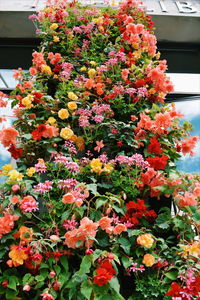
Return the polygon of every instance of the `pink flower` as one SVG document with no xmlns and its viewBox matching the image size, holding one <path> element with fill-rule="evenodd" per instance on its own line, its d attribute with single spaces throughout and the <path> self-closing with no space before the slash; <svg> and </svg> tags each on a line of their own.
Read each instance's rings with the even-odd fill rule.
<svg viewBox="0 0 200 300">
<path fill-rule="evenodd" d="M 50 294 L 47 292 L 42 293 L 40 296 L 42 296 L 42 300 L 54 300 L 54 297 Z"/>
<path fill-rule="evenodd" d="M 24 197 L 20 203 L 20 208 L 23 212 L 24 213 L 30 212 L 38 210 L 38 202 L 36 202 L 36 200 L 31 196 L 28 196 Z"/>
<path fill-rule="evenodd" d="M 31 287 L 30 285 L 26 284 L 25 286 L 24 284 L 23 291 L 30 291 Z"/>
<path fill-rule="evenodd" d="M 100 152 L 101 148 L 102 148 L 106 145 L 103 144 L 103 140 L 99 141 L 96 141 L 97 146 L 94 148 L 95 151 Z"/>
</svg>

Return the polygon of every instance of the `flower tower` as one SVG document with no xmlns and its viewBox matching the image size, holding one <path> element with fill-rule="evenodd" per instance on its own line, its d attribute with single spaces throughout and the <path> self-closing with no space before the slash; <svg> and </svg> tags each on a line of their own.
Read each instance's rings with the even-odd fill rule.
<svg viewBox="0 0 200 300">
<path fill-rule="evenodd" d="M 15 75 L 19 82 L 10 97 L 16 118 L 12 127 L 4 128 L 0 133 L 0 141 L 17 161 L 17 168 L 6 164 L 1 172 L 6 182 L 1 186 L 0 227 L 0 256 L 1 260 L 0 289 L 0 299 L 100 300 L 147 299 L 200 299 L 200 276 L 199 272 L 200 245 L 198 238 L 200 215 L 199 211 L 200 183 L 199 176 L 181 173 L 176 170 L 175 163 L 182 155 L 191 154 L 198 138 L 190 136 L 191 124 L 180 122 L 181 114 L 177 112 L 174 104 L 164 104 L 165 96 L 174 88 L 165 73 L 167 67 L 165 59 L 160 61 L 151 19 L 139 5 L 141 1 L 127 0 L 117 8 L 108 7 L 100 9 L 62 0 L 49 0 L 45 9 L 31 17 L 36 24 L 41 43 L 39 49 L 33 52 L 32 64 L 28 73 L 18 70 Z M 5 103 L 1 92 L 1 104 Z M 172 215 L 171 203 L 175 204 Z"/>
</svg>

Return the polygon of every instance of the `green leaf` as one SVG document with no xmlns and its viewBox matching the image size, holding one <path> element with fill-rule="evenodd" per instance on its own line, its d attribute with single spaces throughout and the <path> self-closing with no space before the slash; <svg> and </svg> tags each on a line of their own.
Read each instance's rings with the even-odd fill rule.
<svg viewBox="0 0 200 300">
<path fill-rule="evenodd" d="M 165 276 L 170 279 L 172 280 L 176 280 L 176 279 L 178 275 L 178 270 L 176 270 L 169 272 L 165 273 Z"/>
<path fill-rule="evenodd" d="M 79 275 L 83 275 L 89 272 L 91 267 L 92 261 L 92 256 L 90 255 L 85 255 L 82 260 L 79 271 L 76 273 Z"/>
<path fill-rule="evenodd" d="M 23 284 L 24 285 L 28 283 L 33 280 L 34 280 L 34 278 L 30 273 L 26 273 L 28 274 L 25 274 L 22 280 Z"/>
<path fill-rule="evenodd" d="M 17 297 L 18 291 L 8 288 L 6 290 L 6 299 L 10 299 L 13 300 L 16 295 Z"/>
<path fill-rule="evenodd" d="M 65 270 L 66 273 L 68 273 L 69 268 L 68 261 L 67 257 L 63 255 L 62 255 L 60 259 L 60 261 Z"/>
<path fill-rule="evenodd" d="M 137 236 L 143 233 L 143 231 L 136 229 L 128 229 L 128 235 L 129 237 L 136 236 Z"/>
<path fill-rule="evenodd" d="M 99 195 L 99 193 L 97 191 L 97 184 L 93 183 L 91 184 L 87 184 L 87 189 L 90 191 L 92 191 L 90 192 L 94 195 Z"/>
<path fill-rule="evenodd" d="M 102 206 L 107 202 L 107 198 L 103 199 L 104 198 L 100 198 L 96 200 L 96 209 L 100 208 Z"/>
<path fill-rule="evenodd" d="M 119 293 L 120 287 L 119 282 L 117 278 L 118 277 L 113 277 L 109 282 L 110 287 L 113 289 L 118 293 Z"/>
<path fill-rule="evenodd" d="M 38 281 L 44 281 L 45 278 L 41 275 L 37 275 L 36 277 L 35 275 L 35 280 Z"/>
<path fill-rule="evenodd" d="M 59 275 L 61 271 L 61 270 L 60 266 L 56 265 L 55 264 L 54 268 L 56 272 L 56 275 Z"/>
<path fill-rule="evenodd" d="M 8 288 L 9 288 L 16 291 L 16 289 L 17 291 L 16 286 L 19 280 L 18 279 L 16 276 L 11 276 L 9 277 L 9 281 Z"/>
<path fill-rule="evenodd" d="M 132 259 L 126 256 L 124 256 L 121 258 L 123 266 L 126 268 L 130 267 L 131 266 L 133 262 Z"/>
<path fill-rule="evenodd" d="M 81 292 L 86 299 L 90 299 L 92 292 L 93 288 L 92 286 L 92 282 L 88 280 L 86 281 L 84 281 L 81 285 Z"/>
</svg>

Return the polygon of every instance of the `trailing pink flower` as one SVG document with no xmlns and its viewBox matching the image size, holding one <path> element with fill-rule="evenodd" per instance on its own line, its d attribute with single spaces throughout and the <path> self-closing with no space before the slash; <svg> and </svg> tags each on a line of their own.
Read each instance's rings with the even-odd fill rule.
<svg viewBox="0 0 200 300">
<path fill-rule="evenodd" d="M 20 203 L 20 209 L 21 209 L 23 213 L 34 212 L 38 210 L 38 202 L 31 196 L 25 196 Z"/>
</svg>

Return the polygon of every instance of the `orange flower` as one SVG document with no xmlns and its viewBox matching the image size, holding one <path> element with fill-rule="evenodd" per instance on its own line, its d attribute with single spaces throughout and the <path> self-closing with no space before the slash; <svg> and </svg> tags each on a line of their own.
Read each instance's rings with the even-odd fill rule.
<svg viewBox="0 0 200 300">
<path fill-rule="evenodd" d="M 99 226 L 102 227 L 100 228 L 104 230 L 111 226 L 112 221 L 113 220 L 108 217 L 102 217 L 99 221 Z"/>
<path fill-rule="evenodd" d="M 154 242 L 154 240 L 151 235 L 152 234 L 144 234 L 137 237 L 137 243 L 140 245 L 145 247 L 149 249 L 150 248 L 151 248 Z"/>
<path fill-rule="evenodd" d="M 12 249 L 9 253 L 9 256 L 12 260 L 14 266 L 16 267 L 20 265 L 23 265 L 24 261 L 28 258 L 28 256 L 25 252 L 24 249 L 16 245 L 15 245 L 11 246 L 11 248 Z"/>
<path fill-rule="evenodd" d="M 95 84 L 94 80 L 90 78 L 90 79 L 87 80 L 85 84 L 85 88 L 90 89 L 92 89 L 93 88 Z"/>
<path fill-rule="evenodd" d="M 11 203 L 15 204 L 20 202 L 20 200 L 18 196 L 14 195 L 10 200 Z"/>
<path fill-rule="evenodd" d="M 85 146 L 84 144 L 84 140 L 82 136 L 78 136 L 75 142 L 76 146 L 77 146 L 79 151 L 80 151 L 84 150 Z"/>
<path fill-rule="evenodd" d="M 16 138 L 19 134 L 19 132 L 15 129 L 11 127 L 7 127 L 9 128 L 6 128 L 0 131 L 0 140 L 2 144 L 6 147 L 10 146 L 12 144 L 16 144 Z"/>
<path fill-rule="evenodd" d="M 24 241 L 27 242 L 28 242 L 32 241 L 33 233 L 33 229 L 31 228 L 29 228 L 25 226 L 21 226 L 18 232 L 19 234 L 19 238 Z"/>
<path fill-rule="evenodd" d="M 155 261 L 155 257 L 150 254 L 145 254 L 143 258 L 142 262 L 145 266 L 150 267 L 154 265 Z"/>
<path fill-rule="evenodd" d="M 113 232 L 113 234 L 118 235 L 125 231 L 127 231 L 127 229 L 125 225 L 123 224 L 117 224 L 114 229 Z"/>
<path fill-rule="evenodd" d="M 69 203 L 74 203 L 75 201 L 75 199 L 73 195 L 74 194 L 68 193 L 64 195 L 62 199 L 62 201 L 64 204 Z"/>
</svg>

